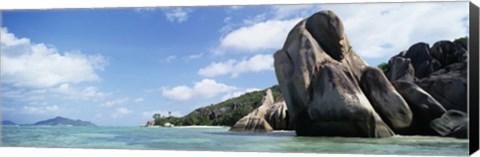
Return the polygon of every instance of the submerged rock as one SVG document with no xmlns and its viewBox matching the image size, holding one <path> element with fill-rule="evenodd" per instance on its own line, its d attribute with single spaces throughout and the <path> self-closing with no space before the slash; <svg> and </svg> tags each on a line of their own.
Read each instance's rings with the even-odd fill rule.
<svg viewBox="0 0 480 157">
<path fill-rule="evenodd" d="M 436 119 L 431 122 L 430 125 L 433 129 L 441 135 L 444 136 L 462 138 L 467 138 L 468 122 L 468 117 L 466 113 L 456 110 L 449 110 L 439 118 Z"/>
<path fill-rule="evenodd" d="M 273 129 L 263 117 L 261 117 L 253 115 L 251 115 L 241 118 L 234 126 L 233 125 L 229 131 L 246 132 L 268 132 L 273 131 Z"/>
</svg>

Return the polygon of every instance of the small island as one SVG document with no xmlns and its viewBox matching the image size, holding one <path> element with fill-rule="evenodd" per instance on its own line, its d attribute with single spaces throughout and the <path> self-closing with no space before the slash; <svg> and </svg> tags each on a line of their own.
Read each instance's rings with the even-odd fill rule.
<svg viewBox="0 0 480 157">
<path fill-rule="evenodd" d="M 3 120 L 2 123 L 2 125 L 18 125 L 18 124 L 9 120 Z"/>
<path fill-rule="evenodd" d="M 97 126 L 93 123 L 88 121 L 77 120 L 73 120 L 71 119 L 58 116 L 57 117 L 50 119 L 49 119 L 32 124 L 33 125 L 39 126 L 40 125 L 59 126 L 87 126 L 91 127 L 92 126 Z"/>
</svg>

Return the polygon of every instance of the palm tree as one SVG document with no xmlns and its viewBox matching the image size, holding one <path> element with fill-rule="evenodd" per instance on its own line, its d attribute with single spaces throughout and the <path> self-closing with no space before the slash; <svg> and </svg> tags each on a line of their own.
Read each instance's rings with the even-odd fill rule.
<svg viewBox="0 0 480 157">
<path fill-rule="evenodd" d="M 155 119 L 160 119 L 161 118 L 161 114 L 159 113 L 155 113 L 153 116 L 154 119 L 157 120 Z"/>
</svg>

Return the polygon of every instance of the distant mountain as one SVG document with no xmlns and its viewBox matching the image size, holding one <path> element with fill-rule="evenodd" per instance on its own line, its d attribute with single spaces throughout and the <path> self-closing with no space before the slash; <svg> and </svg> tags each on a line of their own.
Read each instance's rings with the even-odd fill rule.
<svg viewBox="0 0 480 157">
<path fill-rule="evenodd" d="M 65 125 L 78 126 L 96 126 L 96 125 L 92 123 L 87 121 L 75 120 L 70 119 L 58 116 L 59 117 L 55 117 L 55 118 L 42 121 L 40 121 L 32 125 L 44 125 L 61 126 Z"/>
<path fill-rule="evenodd" d="M 19 125 L 13 122 L 8 120 L 4 120 L 3 122 L 2 120 L 2 125 Z"/>
</svg>

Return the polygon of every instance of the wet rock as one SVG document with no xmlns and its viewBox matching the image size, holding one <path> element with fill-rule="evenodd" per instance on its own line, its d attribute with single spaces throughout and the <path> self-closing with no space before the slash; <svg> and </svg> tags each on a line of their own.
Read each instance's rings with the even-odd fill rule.
<svg viewBox="0 0 480 157">
<path fill-rule="evenodd" d="M 440 118 L 434 119 L 430 124 L 431 127 L 437 132 L 441 135 L 444 136 L 462 138 L 467 138 L 468 122 L 468 117 L 466 113 L 456 110 L 448 110 L 447 112 L 443 114 Z"/>
</svg>

